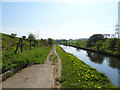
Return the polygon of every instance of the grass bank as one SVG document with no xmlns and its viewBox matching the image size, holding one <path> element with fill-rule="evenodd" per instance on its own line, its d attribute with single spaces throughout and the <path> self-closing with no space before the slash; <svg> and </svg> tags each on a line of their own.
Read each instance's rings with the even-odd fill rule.
<svg viewBox="0 0 120 90">
<path fill-rule="evenodd" d="M 5 34 L 2 34 L 2 38 L 1 39 L 2 43 L 2 47 L 1 45 L 0 48 L 2 48 L 2 73 L 3 73 L 9 70 L 14 69 L 15 71 L 18 70 L 22 69 L 30 65 L 35 64 L 42 64 L 44 63 L 44 59 L 45 61 L 48 54 L 52 48 L 51 46 L 47 46 L 41 47 L 40 45 L 37 47 L 33 47 L 33 45 L 31 51 L 29 48 L 29 42 L 26 38 L 26 40 L 23 40 L 23 49 L 21 53 L 20 48 L 19 46 L 17 53 L 17 54 L 14 53 L 16 49 L 17 44 L 19 40 L 19 38 L 18 37 L 14 37 L 14 38 L 9 35 Z"/>
<path fill-rule="evenodd" d="M 76 57 L 71 54 L 65 52 L 61 47 L 57 46 L 57 52 L 59 55 L 62 61 L 62 75 L 61 80 L 58 80 L 61 82 L 62 88 L 114 88 L 114 87 L 111 83 L 109 79 L 102 73 L 99 72 L 95 69 L 89 66 L 82 61 L 80 60 Z"/>
<path fill-rule="evenodd" d="M 40 48 L 35 48 L 31 50 L 24 50 L 21 54 L 21 52 L 16 53 L 18 54 L 14 54 L 13 50 L 9 50 L 3 53 L 2 60 L 2 71 L 3 73 L 8 70 L 14 69 L 19 70 L 17 69 L 21 69 L 28 66 L 28 65 L 35 64 L 42 64 L 45 62 L 43 61 L 47 59 L 46 58 L 51 49 L 51 47 L 38 47 Z"/>
</svg>

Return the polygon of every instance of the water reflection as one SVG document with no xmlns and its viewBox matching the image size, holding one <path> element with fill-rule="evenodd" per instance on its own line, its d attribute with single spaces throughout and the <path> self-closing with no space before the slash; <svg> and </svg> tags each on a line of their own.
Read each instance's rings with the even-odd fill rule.
<svg viewBox="0 0 120 90">
<path fill-rule="evenodd" d="M 117 68 L 120 69 L 120 60 L 117 58 L 113 57 L 109 57 L 109 66 L 113 68 Z"/>
<path fill-rule="evenodd" d="M 109 64 L 109 66 L 113 68 L 117 68 L 120 69 L 120 60 L 118 58 L 109 56 L 109 57 L 105 55 L 97 53 L 92 53 L 94 52 L 87 51 L 87 55 L 92 62 L 94 62 L 98 64 L 102 64 L 104 60 L 108 60 Z"/>
<path fill-rule="evenodd" d="M 78 52 L 82 49 L 77 48 L 76 47 L 76 51 Z"/>
<path fill-rule="evenodd" d="M 99 64 L 103 64 L 102 63 L 105 57 L 104 56 L 99 54 L 100 53 L 95 53 L 88 51 L 87 50 L 87 55 L 91 61 Z"/>
</svg>

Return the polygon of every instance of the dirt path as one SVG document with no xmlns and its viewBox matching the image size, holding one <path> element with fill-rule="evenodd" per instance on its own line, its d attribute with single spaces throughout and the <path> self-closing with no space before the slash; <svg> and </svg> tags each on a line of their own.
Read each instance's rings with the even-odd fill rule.
<svg viewBox="0 0 120 90">
<path fill-rule="evenodd" d="M 61 76 L 61 61 L 59 57 L 56 52 L 56 47 L 54 44 L 54 48 L 51 51 L 47 57 L 47 61 L 46 59 L 45 64 L 43 64 L 33 65 L 24 69 L 18 73 L 16 73 L 13 77 L 9 78 L 5 81 L 2 83 L 2 87 L 5 88 L 59 88 L 61 87 L 60 83 L 57 83 L 55 79 L 56 77 L 60 78 Z M 50 62 L 50 57 L 53 53 L 54 54 L 58 57 L 57 60 L 56 64 L 54 65 L 53 66 L 51 60 Z M 56 70 L 58 71 L 55 71 Z"/>
<path fill-rule="evenodd" d="M 55 48 L 54 49 L 54 53 L 57 57 L 57 61 L 54 68 L 54 78 L 56 79 L 56 78 L 60 79 L 61 75 L 61 60 L 59 56 L 56 51 L 56 46 L 54 46 Z M 54 83 L 54 87 L 57 88 L 61 88 L 61 84 L 57 81 L 55 80 Z"/>
</svg>

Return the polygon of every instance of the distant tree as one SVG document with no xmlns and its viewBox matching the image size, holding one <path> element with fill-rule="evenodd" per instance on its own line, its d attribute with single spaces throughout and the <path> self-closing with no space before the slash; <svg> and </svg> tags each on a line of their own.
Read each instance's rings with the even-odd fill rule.
<svg viewBox="0 0 120 90">
<path fill-rule="evenodd" d="M 41 38 L 40 42 L 40 46 L 43 46 L 43 39 Z"/>
<path fill-rule="evenodd" d="M 38 46 L 38 44 L 39 40 L 35 40 L 33 41 L 34 43 L 33 47 L 34 45 L 34 47 Z"/>
<path fill-rule="evenodd" d="M 36 38 L 34 34 L 30 33 L 29 32 L 28 39 L 29 40 L 31 41 L 36 40 Z"/>
<path fill-rule="evenodd" d="M 106 42 L 107 49 L 115 51 L 113 50 L 116 50 L 117 46 L 117 43 L 119 46 L 119 42 L 116 42 L 119 40 L 116 38 L 110 38 L 112 39 L 107 39 Z"/>
<path fill-rule="evenodd" d="M 96 43 L 97 42 L 101 40 L 104 40 L 104 36 L 101 34 L 96 34 L 92 35 L 88 40 L 87 43 L 87 47 L 90 47 L 95 45 Z"/>
<path fill-rule="evenodd" d="M 48 38 L 48 43 L 51 47 L 53 45 L 54 41 L 53 42 L 52 38 Z"/>
<path fill-rule="evenodd" d="M 89 39 L 89 41 L 96 43 L 96 42 L 100 40 L 104 40 L 104 36 L 101 34 L 96 34 L 92 35 Z"/>
<path fill-rule="evenodd" d="M 27 39 L 26 38 L 26 36 L 22 36 L 23 40 Z"/>
<path fill-rule="evenodd" d="M 66 39 L 65 44 L 66 46 L 68 43 Z"/>
<path fill-rule="evenodd" d="M 48 41 L 45 39 L 43 39 L 42 42 L 43 46 L 48 46 Z"/>
<path fill-rule="evenodd" d="M 101 48 L 103 43 L 102 41 L 100 41 L 96 42 L 96 45 L 95 45 L 98 51 L 100 50 L 100 46 Z"/>
<path fill-rule="evenodd" d="M 118 39 L 117 42 L 117 52 L 120 56 L 120 39 Z"/>
<path fill-rule="evenodd" d="M 36 40 L 36 38 L 34 34 L 30 33 L 29 32 L 28 39 L 30 43 L 30 51 L 31 49 L 32 43 L 31 42 Z M 35 45 L 34 44 L 34 46 L 35 46 Z"/>
<path fill-rule="evenodd" d="M 17 34 L 13 33 L 11 33 L 11 37 L 13 38 L 17 36 Z"/>
</svg>

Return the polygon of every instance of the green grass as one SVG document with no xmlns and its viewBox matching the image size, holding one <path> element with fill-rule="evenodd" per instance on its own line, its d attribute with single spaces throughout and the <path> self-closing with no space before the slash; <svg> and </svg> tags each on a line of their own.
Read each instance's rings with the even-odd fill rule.
<svg viewBox="0 0 120 90">
<path fill-rule="evenodd" d="M 19 38 L 15 37 L 16 38 L 12 38 L 10 35 L 6 34 L 0 33 L 1 36 L 2 34 L 2 50 L 3 52 L 9 50 L 10 48 L 15 46 L 18 42 Z"/>
<path fill-rule="evenodd" d="M 76 57 L 71 54 L 64 52 L 62 48 L 58 46 L 57 47 L 57 52 L 59 55 L 62 61 L 62 76 L 60 81 L 61 81 L 62 88 L 112 88 L 116 87 L 112 85 L 110 81 L 104 74 L 99 72 L 95 69 L 89 66 L 82 61 L 80 60 Z"/>
<path fill-rule="evenodd" d="M 48 54 L 51 49 L 51 47 L 38 47 L 40 48 L 35 48 L 31 50 L 24 50 L 21 54 L 21 52 L 16 53 L 18 54 L 14 54 L 13 50 L 10 50 L 3 53 L 2 60 L 2 65 L 3 63 L 2 68 L 3 72 L 8 71 L 6 70 L 10 70 L 14 68 L 15 69 L 20 69 L 21 67 L 21 69 L 29 65 L 34 64 L 43 64 L 44 63 L 44 59 L 45 61 Z"/>
<path fill-rule="evenodd" d="M 7 72 L 5 71 L 13 69 L 17 70 L 22 69 L 28 66 L 28 65 L 37 64 L 42 64 L 44 63 L 44 59 L 45 61 L 48 54 L 52 48 L 53 47 L 47 46 L 49 47 L 32 47 L 32 50 L 29 49 L 29 42 L 26 40 L 23 41 L 23 50 L 21 53 L 19 47 L 16 55 L 15 53 L 14 53 L 16 49 L 16 46 L 19 40 L 20 39 L 16 37 L 12 38 L 10 35 L 4 34 L 2 34 L 2 73 Z"/>
</svg>

